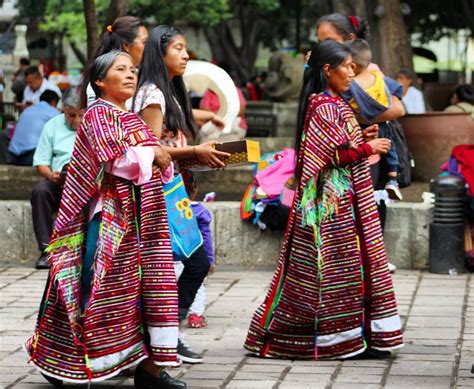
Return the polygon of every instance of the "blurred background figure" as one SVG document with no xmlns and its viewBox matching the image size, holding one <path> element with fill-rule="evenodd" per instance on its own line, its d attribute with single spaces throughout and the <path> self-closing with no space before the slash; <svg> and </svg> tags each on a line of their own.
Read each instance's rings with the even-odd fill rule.
<svg viewBox="0 0 474 389">
<path fill-rule="evenodd" d="M 469 112 L 474 120 L 474 89 L 471 85 L 465 84 L 466 85 L 461 85 L 456 88 L 452 96 L 450 102 L 452 104 L 445 109 L 446 112 Z"/>
<path fill-rule="evenodd" d="M 418 114 L 425 113 L 426 111 L 425 103 L 423 93 L 415 86 L 417 78 L 415 73 L 412 69 L 408 68 L 402 68 L 397 72 L 396 79 L 403 87 L 403 96 L 402 101 L 408 114 Z"/>
<path fill-rule="evenodd" d="M 12 77 L 12 85 L 11 89 L 15 95 L 15 102 L 20 103 L 23 101 L 23 94 L 26 87 L 25 73 L 27 68 L 30 66 L 30 60 L 25 57 L 21 57 L 19 63 L 19 67 L 14 73 Z"/>
<path fill-rule="evenodd" d="M 38 67 L 34 66 L 29 66 L 25 71 L 25 80 L 26 86 L 24 90 L 23 99 L 21 103 L 17 103 L 18 108 L 21 110 L 25 109 L 27 106 L 36 104 L 40 102 L 40 97 L 44 91 L 49 90 L 55 92 L 60 99 L 61 95 L 61 92 L 59 88 L 56 84 L 52 83 L 46 79 L 40 71 Z"/>
<path fill-rule="evenodd" d="M 52 90 L 46 90 L 41 93 L 38 103 L 28 107 L 22 112 L 17 123 L 8 148 L 7 162 L 11 164 L 31 166 L 33 161 L 33 157 L 42 131 L 45 124 L 52 118 L 60 113 L 56 108 L 60 98 L 58 94 Z"/>
<path fill-rule="evenodd" d="M 36 263 L 36 269 L 49 269 L 49 262 L 45 250 L 52 232 L 53 222 L 53 215 L 58 211 L 68 165 L 71 158 L 77 131 L 84 113 L 84 109 L 80 109 L 80 99 L 76 88 L 65 91 L 62 100 L 64 113 L 55 116 L 44 125 L 33 159 L 33 166 L 37 167 L 38 172 L 45 180 L 38 183 L 32 191 L 31 199 L 33 224 L 38 246 L 41 253 Z M 29 111 L 32 107 L 27 109 L 25 113 Z"/>
</svg>

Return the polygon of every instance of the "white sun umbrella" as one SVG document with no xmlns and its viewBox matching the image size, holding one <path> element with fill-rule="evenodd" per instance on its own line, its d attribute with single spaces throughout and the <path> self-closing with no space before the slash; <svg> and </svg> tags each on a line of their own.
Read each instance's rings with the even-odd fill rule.
<svg viewBox="0 0 474 389">
<path fill-rule="evenodd" d="M 215 65 L 208 62 L 195 60 L 190 60 L 187 65 L 183 78 L 188 91 L 197 93 L 199 95 L 203 95 L 208 88 L 218 96 L 220 104 L 220 108 L 216 115 L 221 117 L 225 123 L 225 127 L 222 133 L 226 134 L 231 132 L 232 124 L 238 115 L 240 108 L 240 102 L 236 87 L 233 81 L 226 71 Z M 200 131 L 207 135 L 221 133 L 210 121 L 204 124 Z"/>
</svg>

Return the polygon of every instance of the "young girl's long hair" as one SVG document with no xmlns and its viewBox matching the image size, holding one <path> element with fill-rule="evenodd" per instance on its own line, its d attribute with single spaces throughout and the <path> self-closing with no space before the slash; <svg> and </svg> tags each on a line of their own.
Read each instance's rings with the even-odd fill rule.
<svg viewBox="0 0 474 389">
<path fill-rule="evenodd" d="M 297 121 L 297 127 L 295 143 L 295 151 L 298 156 L 301 144 L 301 140 L 304 130 L 305 120 L 310 96 L 313 94 L 318 94 L 326 90 L 329 86 L 327 77 L 323 70 L 324 65 L 328 65 L 332 68 L 336 68 L 342 64 L 347 59 L 350 54 L 349 48 L 344 45 L 333 40 L 328 39 L 316 45 L 311 54 L 305 71 L 303 85 L 300 94 Z"/>
<path fill-rule="evenodd" d="M 175 36 L 184 34 L 173 26 L 161 25 L 151 30 L 147 43 L 144 50 L 142 62 L 139 73 L 138 82 L 138 88 L 144 85 L 153 84 L 157 86 L 164 94 L 166 107 L 166 127 L 175 134 L 181 129 L 189 138 L 195 138 L 196 134 L 196 125 L 193 119 L 190 99 L 185 87 L 182 76 L 174 76 L 170 81 L 168 70 L 164 60 L 167 48 Z"/>
</svg>

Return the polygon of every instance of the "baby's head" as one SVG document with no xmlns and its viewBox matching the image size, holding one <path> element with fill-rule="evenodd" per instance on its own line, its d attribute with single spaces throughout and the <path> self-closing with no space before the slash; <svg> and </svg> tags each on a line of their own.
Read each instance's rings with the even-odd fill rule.
<svg viewBox="0 0 474 389">
<path fill-rule="evenodd" d="M 353 61 L 354 67 L 354 73 L 357 75 L 366 69 L 372 61 L 372 53 L 369 45 L 366 40 L 360 39 L 354 39 L 356 40 L 351 40 L 344 43 L 349 49 L 351 53 Z"/>
</svg>

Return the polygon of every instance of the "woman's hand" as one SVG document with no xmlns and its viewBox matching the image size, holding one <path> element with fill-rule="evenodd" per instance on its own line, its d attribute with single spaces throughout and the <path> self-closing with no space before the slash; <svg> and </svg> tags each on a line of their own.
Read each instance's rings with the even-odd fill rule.
<svg viewBox="0 0 474 389">
<path fill-rule="evenodd" d="M 161 171 L 165 171 L 168 167 L 170 164 L 172 159 L 171 158 L 170 154 L 162 147 L 158 146 L 159 147 L 154 147 L 154 163 Z"/>
<path fill-rule="evenodd" d="M 371 147 L 372 149 L 372 154 L 386 154 L 390 150 L 391 142 L 389 139 L 383 138 L 377 138 L 367 142 Z"/>
<path fill-rule="evenodd" d="M 200 145 L 194 146 L 194 152 L 197 160 L 202 163 L 212 168 L 222 168 L 226 166 L 222 160 L 224 160 L 230 156 L 230 154 L 225 152 L 217 151 L 213 146 L 217 143 L 214 141 L 210 141 Z"/>
<path fill-rule="evenodd" d="M 377 138 L 378 134 L 379 127 L 378 124 L 374 124 L 362 130 L 362 132 L 363 138 L 365 142 L 368 142 L 372 140 Z"/>
<path fill-rule="evenodd" d="M 225 126 L 225 123 L 222 118 L 215 114 L 214 114 L 212 118 L 211 117 L 211 122 L 218 128 L 221 130 L 223 130 Z"/>
</svg>

